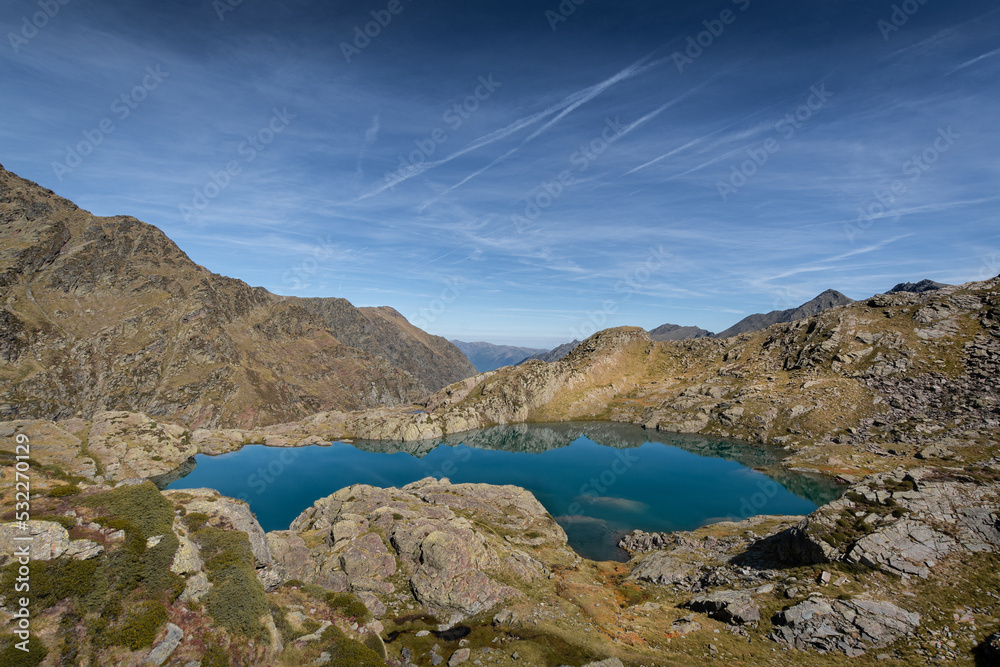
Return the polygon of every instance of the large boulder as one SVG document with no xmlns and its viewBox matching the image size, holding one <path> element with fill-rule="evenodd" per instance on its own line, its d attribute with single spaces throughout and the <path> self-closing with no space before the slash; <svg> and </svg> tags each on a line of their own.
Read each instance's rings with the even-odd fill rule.
<svg viewBox="0 0 1000 667">
<path fill-rule="evenodd" d="M 0 558 L 6 559 L 17 553 L 20 548 L 28 547 L 31 560 L 38 560 L 45 561 L 57 558 L 65 554 L 70 547 L 70 541 L 68 532 L 63 526 L 56 522 L 33 520 L 21 523 L 8 523 L 0 524 Z"/>
<path fill-rule="evenodd" d="M 684 561 L 669 553 L 661 551 L 651 554 L 639 562 L 629 575 L 629 579 L 638 580 L 660 585 L 678 584 L 685 580 L 699 568 L 695 565 Z"/>
<path fill-rule="evenodd" d="M 694 597 L 687 606 L 694 611 L 706 613 L 711 617 L 732 625 L 744 625 L 758 622 L 761 618 L 759 606 L 753 602 L 750 593 L 745 591 L 723 590 L 706 595 Z"/>
<path fill-rule="evenodd" d="M 822 653 L 841 652 L 850 657 L 862 656 L 868 649 L 883 647 L 915 632 L 920 623 L 920 614 L 905 611 L 890 602 L 871 600 L 844 600 L 815 597 L 802 602 L 777 614 L 774 619 L 775 628 L 769 637 L 774 641 L 787 644 L 798 649 L 814 649 Z"/>
</svg>

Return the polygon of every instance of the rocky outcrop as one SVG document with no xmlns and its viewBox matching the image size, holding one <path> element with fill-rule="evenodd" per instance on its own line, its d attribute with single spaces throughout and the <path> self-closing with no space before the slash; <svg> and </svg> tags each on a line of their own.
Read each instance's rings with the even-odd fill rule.
<svg viewBox="0 0 1000 667">
<path fill-rule="evenodd" d="M 158 667 L 166 662 L 179 645 L 184 635 L 183 629 L 172 623 L 167 623 L 167 634 L 161 641 L 149 654 L 146 658 L 144 665 L 151 665 Z"/>
<path fill-rule="evenodd" d="M 711 617 L 733 625 L 744 625 L 757 622 L 761 619 L 760 608 L 753 600 L 749 592 L 743 591 L 722 590 L 707 595 L 697 596 L 688 603 L 688 607 L 694 611 L 705 613 Z"/>
<path fill-rule="evenodd" d="M 253 513 L 245 502 L 223 496 L 213 489 L 186 489 L 182 491 L 164 491 L 165 496 L 184 508 L 185 513 L 200 513 L 207 516 L 206 524 L 224 530 L 241 532 L 247 535 L 257 577 L 266 590 L 272 590 L 282 582 L 264 532 Z M 179 534 L 180 545 L 175 555 L 170 569 L 176 573 L 191 575 L 199 572 L 203 565 L 196 545 L 186 536 L 184 531 Z"/>
<path fill-rule="evenodd" d="M 629 578 L 660 585 L 678 584 L 686 581 L 696 571 L 701 568 L 697 565 L 686 561 L 673 554 L 665 552 L 655 552 L 649 557 L 641 561 L 630 573 Z M 653 542 L 650 548 L 655 549 L 665 546 L 665 542 Z"/>
<path fill-rule="evenodd" d="M 888 290 L 887 294 L 894 294 L 902 292 L 920 293 L 937 290 L 949 287 L 949 285 L 926 279 L 916 283 L 906 282 L 895 285 L 892 289 Z"/>
<path fill-rule="evenodd" d="M 377 609 L 396 608 L 407 598 L 450 619 L 453 623 L 521 595 L 517 588 L 500 582 L 508 579 L 526 585 L 547 573 L 546 567 L 516 545 L 520 541 L 550 544 L 553 548 L 565 549 L 566 535 L 531 494 L 519 488 L 471 484 L 452 484 L 446 480 L 426 479 L 395 490 L 359 485 L 349 487 L 317 502 L 294 521 L 288 531 L 269 532 L 267 540 L 282 579 L 296 579 L 338 590 L 369 594 L 368 605 Z M 482 531 L 483 524 L 498 527 L 492 531 Z M 498 528 L 507 539 L 498 538 Z"/>
<path fill-rule="evenodd" d="M 22 523 L 0 523 L 0 565 L 4 565 L 11 561 L 15 555 L 20 554 L 27 547 L 30 560 L 49 561 L 64 556 L 78 560 L 87 560 L 98 556 L 105 550 L 102 545 L 88 539 L 79 539 L 71 540 L 68 531 L 59 523 L 51 521 L 31 520 Z"/>
<path fill-rule="evenodd" d="M 852 487 L 842 498 L 820 508 L 788 534 L 793 545 L 789 550 L 790 558 L 806 562 L 842 561 L 861 564 L 895 574 L 928 578 L 939 562 L 957 552 L 972 553 L 1000 551 L 1000 493 L 995 480 L 1000 480 L 1000 468 L 987 467 L 982 469 L 949 471 L 924 468 L 901 472 L 876 475 Z"/>
<path fill-rule="evenodd" d="M 89 454 L 102 462 L 104 478 L 111 481 L 140 477 L 144 478 L 162 474 L 175 468 L 199 451 L 190 442 L 189 432 L 185 428 L 172 424 L 160 424 L 143 414 L 123 412 L 100 412 L 95 414 L 88 435 Z"/>
<path fill-rule="evenodd" d="M 912 635 L 921 623 L 919 614 L 906 611 L 889 602 L 863 599 L 844 600 L 815 597 L 798 604 L 777 614 L 774 620 L 775 629 L 771 635 L 771 639 L 798 649 L 813 649 L 822 653 L 841 652 L 852 658 L 864 655 L 867 650 L 888 645 L 900 638 Z"/>
</svg>

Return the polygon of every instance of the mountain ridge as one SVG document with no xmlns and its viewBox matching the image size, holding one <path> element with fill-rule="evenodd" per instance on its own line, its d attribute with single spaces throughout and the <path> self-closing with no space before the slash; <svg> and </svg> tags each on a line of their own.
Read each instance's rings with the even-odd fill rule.
<svg viewBox="0 0 1000 667">
<path fill-rule="evenodd" d="M 475 373 L 474 367 L 448 342 L 402 325 L 402 317 L 379 311 L 364 313 L 344 301 L 324 302 L 282 297 L 196 265 L 162 230 L 129 216 L 96 217 L 53 192 L 0 167 L 0 295 L 6 304 L 0 312 L 0 413 L 7 418 L 24 417 L 65 418 L 114 408 L 175 417 L 190 425 L 251 426 L 284 422 L 327 409 L 360 409 L 409 403 L 436 389 Z M 422 352 L 400 368 L 397 348 Z M 359 348 L 337 339 L 336 327 Z"/>
<path fill-rule="evenodd" d="M 667 323 L 648 331 L 651 338 L 656 341 L 683 340 L 706 337 L 711 337 L 715 335 L 711 332 L 696 326 L 685 326 Z"/>
<path fill-rule="evenodd" d="M 723 339 L 732 337 L 742 333 L 746 333 L 763 329 L 773 324 L 790 322 L 817 314 L 827 309 L 854 303 L 854 300 L 833 289 L 828 289 L 800 306 L 783 310 L 776 310 L 765 313 L 752 314 L 725 330 L 714 335 L 715 338 Z"/>
</svg>

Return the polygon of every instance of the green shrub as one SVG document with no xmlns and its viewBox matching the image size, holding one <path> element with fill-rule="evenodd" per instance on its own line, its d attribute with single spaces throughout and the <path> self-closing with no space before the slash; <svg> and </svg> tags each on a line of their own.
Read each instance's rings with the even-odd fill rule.
<svg viewBox="0 0 1000 667">
<path fill-rule="evenodd" d="M 385 667 L 386 663 L 374 651 L 358 641 L 349 638 L 343 637 L 330 644 L 328 649 L 333 659 L 328 664 L 332 667 Z"/>
<path fill-rule="evenodd" d="M 231 663 L 229 655 L 227 650 L 218 644 L 212 644 L 207 646 L 204 654 L 201 658 L 201 667 L 230 667 Z"/>
<path fill-rule="evenodd" d="M 66 485 L 58 486 L 48 490 L 47 496 L 55 498 L 59 498 L 77 495 L 80 493 L 80 488 L 74 484 L 70 484 Z"/>
<path fill-rule="evenodd" d="M 128 521 L 118 517 L 98 517 L 93 521 L 100 525 L 115 531 L 120 530 L 126 530 L 124 531 L 134 530 L 133 525 Z"/>
<path fill-rule="evenodd" d="M 172 532 L 165 534 L 156 546 L 147 549 L 145 538 L 135 529 L 126 529 L 126 540 L 124 545 L 113 552 L 108 559 L 109 569 L 115 588 L 126 594 L 138 590 L 143 598 L 156 599 L 166 594 L 170 601 L 177 597 L 183 589 L 184 583 L 182 578 L 169 570 L 180 541 Z"/>
<path fill-rule="evenodd" d="M 109 514 L 129 522 L 137 528 L 144 539 L 157 535 L 162 535 L 171 531 L 174 517 L 172 503 L 162 495 L 153 483 L 148 481 L 141 484 L 122 486 L 107 492 L 92 495 L 81 500 L 83 504 L 93 507 L 106 509 Z"/>
<path fill-rule="evenodd" d="M 386 660 L 387 654 L 385 645 L 379 635 L 375 634 L 366 634 L 362 643 L 382 660 Z"/>
<path fill-rule="evenodd" d="M 49 561 L 33 561 L 31 565 L 31 582 L 30 609 L 36 614 L 40 611 L 46 609 L 67 598 L 80 599 L 86 596 L 91 589 L 99 563 L 98 558 L 83 561 L 61 558 Z M 4 569 L 2 589 L 6 591 L 13 591 L 17 572 L 17 564 L 12 564 Z"/>
<path fill-rule="evenodd" d="M 36 667 L 42 663 L 47 655 L 47 650 L 44 644 L 34 636 L 29 637 L 27 653 L 15 647 L 21 640 L 14 635 L 1 635 L 0 640 L 0 667 Z"/>
<path fill-rule="evenodd" d="M 259 619 L 269 610 L 264 589 L 256 576 L 253 554 L 246 533 L 226 531 L 211 526 L 193 534 L 200 547 L 209 579 L 214 585 L 204 599 L 208 611 L 218 625 L 234 633 L 265 640 L 269 637 Z"/>
<path fill-rule="evenodd" d="M 136 650 L 151 647 L 161 626 L 167 622 L 168 616 L 165 606 L 160 602 L 147 601 L 130 611 L 118 632 L 115 644 L 124 645 L 132 650 Z"/>
<path fill-rule="evenodd" d="M 325 590 L 324 599 L 330 608 L 341 613 L 345 616 L 356 619 L 361 623 L 365 623 L 369 621 L 371 617 L 368 609 L 355 595 L 348 593 L 336 593 Z"/>
<path fill-rule="evenodd" d="M 190 512 L 183 515 L 182 520 L 191 532 L 196 532 L 202 529 L 208 521 L 210 517 L 206 513 L 198 512 Z"/>
</svg>

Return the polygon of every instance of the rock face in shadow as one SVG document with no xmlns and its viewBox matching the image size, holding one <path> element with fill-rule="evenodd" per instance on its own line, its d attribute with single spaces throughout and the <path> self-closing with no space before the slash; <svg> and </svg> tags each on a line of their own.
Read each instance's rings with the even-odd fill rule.
<svg viewBox="0 0 1000 667">
<path fill-rule="evenodd" d="M 548 573 L 547 567 L 517 545 L 541 545 L 568 553 L 565 533 L 530 493 L 517 487 L 456 483 L 428 478 L 399 489 L 354 485 L 318 501 L 292 523 L 289 530 L 268 533 L 267 540 L 282 578 L 314 583 L 336 590 L 356 592 L 377 616 L 389 609 L 399 610 L 406 598 L 454 622 L 491 608 L 507 600 L 521 596 L 518 586 L 525 586 Z"/>
<path fill-rule="evenodd" d="M 45 189 L 0 167 L 0 294 L 6 305 L 0 313 L 0 356 L 9 379 L 0 383 L 0 419 L 91 417 L 101 411 L 129 411 L 169 417 L 192 426 L 253 426 L 286 422 L 329 409 L 351 410 L 408 403 L 475 372 L 468 360 L 446 340 L 423 333 L 391 309 L 358 310 L 343 300 L 292 300 L 220 275 L 194 263 L 157 228 L 126 216 L 97 218 Z"/>
<path fill-rule="evenodd" d="M 916 283 L 906 282 L 897 284 L 885 293 L 890 294 L 895 294 L 901 292 L 906 292 L 919 293 L 937 290 L 949 287 L 949 285 L 933 281 L 928 279 L 924 279 Z"/>
</svg>

